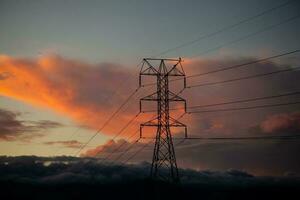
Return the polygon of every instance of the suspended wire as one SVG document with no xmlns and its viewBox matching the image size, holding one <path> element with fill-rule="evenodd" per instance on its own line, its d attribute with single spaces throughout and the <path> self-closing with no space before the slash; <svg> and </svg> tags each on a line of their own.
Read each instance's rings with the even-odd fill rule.
<svg viewBox="0 0 300 200">
<path fill-rule="evenodd" d="M 128 126 L 142 113 L 139 112 L 131 118 L 130 121 L 129 121 L 125 124 L 126 125 L 122 127 L 112 139 L 113 140 L 114 140 L 121 135 Z M 103 150 L 104 148 L 102 149 L 97 152 L 96 151 L 96 155 L 100 154 Z"/>
<path fill-rule="evenodd" d="M 120 158 L 132 149 L 136 143 L 138 143 L 141 138 L 139 138 L 136 140 L 128 146 L 128 148 L 122 152 L 119 156 L 112 161 L 112 163 L 113 163 L 117 162 Z"/>
<path fill-rule="evenodd" d="M 285 93 L 283 94 L 273 95 L 261 97 L 252 98 L 248 99 L 244 99 L 240 100 L 226 102 L 211 104 L 203 105 L 191 106 L 187 108 L 198 108 L 209 107 L 223 105 L 233 104 L 238 103 L 242 103 L 256 101 L 270 99 L 283 97 L 288 96 L 296 95 L 300 94 L 300 91 L 296 91 L 296 92 Z"/>
<path fill-rule="evenodd" d="M 214 73 L 225 71 L 238 68 L 245 66 L 254 64 L 273 59 L 285 56 L 296 53 L 300 52 L 300 51 L 298 48 L 297 50 L 291 51 L 284 53 L 283 53 L 268 57 L 256 60 L 244 63 L 222 68 L 206 72 L 192 75 L 187 76 L 186 78 L 189 78 L 201 76 Z"/>
<path fill-rule="evenodd" d="M 276 136 L 272 135 L 274 136 L 257 136 L 233 137 L 189 137 L 184 139 L 187 140 L 258 140 L 275 139 L 280 139 L 278 140 L 284 139 L 282 140 L 288 139 L 286 140 L 293 139 L 300 139 L 300 135 L 283 135 L 279 136 L 279 135 Z"/>
<path fill-rule="evenodd" d="M 192 56 L 190 56 L 190 58 L 197 57 L 197 56 L 206 54 L 212 51 L 214 51 L 226 46 L 231 45 L 233 44 L 249 38 L 256 35 L 261 33 L 272 29 L 284 24 L 292 21 L 299 18 L 300 17 L 299 13 L 298 15 L 291 17 L 287 19 L 283 20 L 278 23 L 268 26 L 257 31 L 244 36 L 226 43 L 223 43 L 223 44 L 213 48 L 209 49 L 205 51 L 200 52 L 200 54 L 196 54 Z"/>
<path fill-rule="evenodd" d="M 139 149 L 133 154 L 124 161 L 124 163 L 127 163 L 141 152 L 154 140 L 152 140 L 146 143 Z"/>
<path fill-rule="evenodd" d="M 129 151 L 131 150 L 129 149 L 132 149 L 136 143 L 138 143 L 140 139 L 145 139 L 143 138 L 138 138 L 135 142 L 130 145 L 129 146 L 124 152 L 123 150 L 123 154 L 122 152 L 115 160 L 114 159 L 112 163 L 116 162 L 117 161 Z M 143 150 L 148 144 L 147 142 L 146 145 L 145 145 L 137 152 L 125 162 L 125 163 L 127 162 L 135 156 L 136 156 L 136 155 L 138 152 Z M 176 120 L 178 120 L 183 117 L 186 113 L 183 113 L 183 114 L 179 116 Z"/>
<path fill-rule="evenodd" d="M 300 100 L 299 102 L 280 103 L 276 104 L 270 104 L 254 106 L 246 107 L 233 108 L 223 109 L 206 110 L 200 111 L 195 111 L 187 112 L 187 114 L 192 114 L 203 113 L 220 112 L 234 111 L 245 110 L 260 109 L 264 108 L 275 107 L 291 105 L 300 104 Z"/>
<path fill-rule="evenodd" d="M 187 107 L 187 109 L 200 108 L 211 107 L 223 105 L 234 104 L 239 103 L 243 103 L 255 101 L 270 99 L 278 98 L 283 97 L 289 96 L 296 95 L 300 94 L 300 91 L 296 91 L 294 92 L 284 93 L 282 94 L 274 95 L 259 97 L 251 98 L 247 99 L 243 99 L 234 101 L 223 102 L 211 104 L 198 105 L 192 106 Z M 179 108 L 171 108 L 168 110 L 180 110 L 185 108 L 183 107 Z M 147 111 L 143 111 L 143 113 L 152 112 L 156 110 L 149 110 Z M 185 112 L 184 114 L 186 114 Z"/>
<path fill-rule="evenodd" d="M 120 135 L 121 135 L 122 132 L 136 119 L 142 112 L 140 111 L 126 124 L 128 125 L 126 125 L 122 128 L 120 132 L 119 132 L 114 136 L 115 137 L 111 139 L 114 140 Z M 148 88 L 150 89 L 146 90 L 147 93 L 151 88 Z M 135 132 L 136 134 L 139 130 L 139 129 Z M 97 154 L 100 153 L 99 151 Z M 154 114 L 153 118 L 155 116 Z"/>
<path fill-rule="evenodd" d="M 189 138 L 183 138 L 183 139 L 176 144 L 174 145 L 177 146 L 178 146 L 184 143 L 186 141 L 184 140 Z M 174 138 L 173 137 L 173 139 L 174 139 Z"/>
<path fill-rule="evenodd" d="M 98 129 L 92 137 L 90 137 L 88 141 L 84 143 L 76 153 L 75 156 L 77 156 L 86 146 L 87 145 L 96 137 L 98 133 L 102 131 L 109 123 L 118 113 L 127 103 L 139 90 L 140 88 L 141 87 L 137 88 L 134 92 L 130 94 L 127 98 L 113 114 L 109 117 L 101 127 L 101 128 Z"/>
<path fill-rule="evenodd" d="M 103 162 L 110 158 L 113 154 L 123 147 L 126 143 L 126 141 L 125 141 L 118 146 L 109 154 L 101 161 Z M 129 140 L 132 138 L 138 133 L 139 129 L 137 131 L 133 132 L 134 133 L 127 138 Z M 97 152 L 96 155 L 97 155 L 101 152 Z"/>
<path fill-rule="evenodd" d="M 104 161 L 108 159 L 112 156 L 113 156 L 113 154 L 117 151 L 123 146 L 125 145 L 125 141 L 124 143 L 122 143 L 117 147 L 116 148 L 116 149 L 109 154 L 103 161 Z M 139 129 L 137 129 L 133 134 L 128 137 L 130 138 L 126 138 L 129 140 L 130 139 L 141 130 Z M 96 154 L 96 155 L 100 153 L 100 152 L 99 150 Z M 150 118 L 152 118 L 157 114 L 155 114 Z"/>
<path fill-rule="evenodd" d="M 294 68 L 290 68 L 276 71 L 265 73 L 247 76 L 245 77 L 241 77 L 227 80 L 214 82 L 199 84 L 188 86 L 180 91 L 177 95 L 181 93 L 186 89 L 192 89 L 190 88 L 200 87 L 204 86 L 221 84 L 231 82 L 249 79 L 260 77 L 277 74 L 280 73 L 293 71 L 299 69 L 300 67 L 292 67 Z M 293 93 L 289 93 L 277 95 L 268 96 L 264 97 L 260 97 L 249 99 L 241 100 L 230 102 L 224 102 L 215 104 L 203 105 L 191 106 L 187 107 L 188 109 L 191 108 L 195 108 L 206 107 L 222 105 L 230 104 L 235 103 L 249 102 L 254 101 L 265 99 L 281 97 L 286 96 L 295 95 L 300 93 L 300 92 L 291 92 Z M 183 107 L 181 108 L 171 108 L 168 110 L 177 110 L 184 109 Z M 141 111 L 144 113 L 153 112 L 157 110 L 148 110 L 146 111 Z"/>
<path fill-rule="evenodd" d="M 185 87 L 188 89 L 197 87 L 208 86 L 220 84 L 232 82 L 244 80 L 255 78 L 267 76 L 272 75 L 278 74 L 280 73 L 294 71 L 300 68 L 300 67 L 294 67 L 292 68 L 291 68 L 280 70 L 270 72 L 266 73 L 259 74 L 253 75 L 242 77 L 230 79 L 221 81 L 205 83 L 192 85 Z"/>
<path fill-rule="evenodd" d="M 263 136 L 252 136 L 234 137 L 194 137 L 178 138 L 174 138 L 172 139 L 177 139 L 181 140 L 174 146 L 178 146 L 187 140 L 266 140 L 270 139 L 271 140 L 276 139 L 281 140 L 285 140 L 300 139 L 300 135 L 296 134 L 292 135 L 281 135 Z M 153 138 L 144 138 L 147 139 L 152 139 L 153 141 Z"/>
<path fill-rule="evenodd" d="M 187 113 L 188 112 L 185 112 L 182 114 L 176 119 L 177 121 L 184 117 Z"/>
<path fill-rule="evenodd" d="M 107 96 L 105 99 L 105 101 L 109 100 L 109 99 L 114 97 L 122 87 L 118 87 L 112 94 Z M 68 140 L 70 140 L 77 134 L 81 127 L 78 127 L 70 136 L 69 138 L 68 136 Z M 85 148 L 90 141 L 90 138 L 87 143 L 80 147 L 80 150 L 74 155 L 78 155 L 81 151 L 84 147 Z M 138 90 L 141 88 L 139 87 L 133 92 L 134 93 L 130 95 L 128 99 L 126 99 L 126 101 L 130 101 L 129 100 L 137 91 Z M 92 138 L 91 141 L 98 133 L 99 132 L 105 127 L 101 127 L 91 138 Z M 129 76 L 122 82 L 127 82 L 131 77 Z M 122 103 L 121 108 L 117 110 L 118 113 L 121 109 L 126 103 L 123 105 Z M 140 61 L 138 65 L 135 67 L 139 67 L 142 62 L 144 61 Z M 57 151 L 56 150 L 55 155 L 59 152 Z M 124 86 L 125 84 L 124 85 L 122 84 L 121 86 Z"/>
<path fill-rule="evenodd" d="M 205 39 L 209 38 L 223 32 L 234 28 L 244 23 L 246 23 L 260 17 L 278 9 L 286 6 L 292 3 L 294 0 L 290 1 L 288 1 L 279 5 L 263 11 L 259 13 L 248 18 L 242 20 L 238 22 L 225 27 L 213 32 L 207 34 L 199 37 L 195 39 L 184 43 L 175 47 L 167 49 L 168 50 L 163 51 L 157 55 L 156 55 L 152 57 L 156 57 L 161 56 L 173 51 L 189 46 L 202 40 Z"/>
<path fill-rule="evenodd" d="M 136 116 L 132 118 L 127 124 L 128 125 L 126 125 L 116 134 L 112 140 L 114 140 L 119 136 L 120 136 L 121 133 L 134 121 L 134 118 L 138 117 Z M 96 155 L 102 152 L 103 148 L 102 150 L 100 149 L 96 154 Z M 152 88 L 147 89 L 149 90 L 145 90 L 148 91 Z M 141 113 L 136 114 L 138 115 Z M 125 108 L 126 109 L 129 107 Z"/>
<path fill-rule="evenodd" d="M 179 142 L 175 145 L 178 146 L 182 144 L 187 140 L 275 140 L 287 140 L 296 139 L 300 139 L 300 135 L 286 135 L 284 136 L 262 136 L 238 137 L 212 137 L 208 138 L 200 137 L 192 137 L 184 138 Z M 132 159 L 139 153 L 143 151 L 153 140 L 152 138 L 150 141 L 146 143 L 139 149 L 127 159 L 123 162 L 126 163 L 127 163 Z M 132 146 L 128 149 L 130 149 L 134 146 Z M 179 139 L 178 137 L 177 139 Z"/>
<path fill-rule="evenodd" d="M 186 138 L 187 139 L 193 139 L 212 140 L 240 140 L 267 139 L 291 139 L 295 137 L 295 135 L 291 135 L 293 136 L 269 136 L 251 137 L 237 137 L 231 138 L 227 137 L 211 138 L 199 138 L 191 137 L 185 138 L 176 145 L 178 145 L 184 142 Z M 229 109 L 220 109 L 217 111 L 224 111 L 235 110 L 240 109 L 238 110 L 245 109 L 250 109 L 268 107 L 278 106 L 287 105 L 296 104 L 300 103 L 300 102 L 290 102 L 292 103 L 278 104 L 264 105 L 248 107 L 239 108 Z M 118 160 L 130 150 L 141 138 L 140 138 L 133 143 L 121 154 L 112 162 L 116 162 Z M 203 112 L 207 112 L 209 111 L 194 111 L 196 112 L 191 112 L 185 113 L 178 118 L 178 119 L 182 117 L 186 114 L 196 113 Z M 141 149 L 131 156 L 125 163 L 129 161 L 131 159 L 138 153 L 142 150 L 142 149 Z M 218 110 L 210 110 L 209 112 L 216 111 Z M 146 144 L 144 147 L 143 145 L 143 149 L 146 148 Z M 175 139 L 179 139 L 181 138 L 177 138 Z M 278 94 L 276 97 L 279 96 Z M 151 138 L 152 140 L 154 139 L 152 138 Z"/>
<path fill-rule="evenodd" d="M 233 65 L 226 67 L 222 67 L 222 66 L 218 69 L 209 71 L 202 73 L 195 74 L 186 76 L 185 78 L 187 79 L 191 78 L 196 77 L 202 76 L 215 73 L 229 70 L 239 68 L 250 65 L 263 62 L 266 61 L 282 57 L 300 52 L 300 49 L 296 49 L 296 50 L 291 51 L 275 55 L 268 57 L 263 58 L 254 60 L 249 62 Z M 150 83 L 142 85 L 142 87 L 146 87 L 151 86 L 157 84 L 153 82 L 154 83 Z M 184 79 L 184 78 L 176 78 L 178 79 L 169 80 L 169 82 L 178 81 Z M 290 70 L 285 70 L 288 71 Z M 278 73 L 280 73 L 279 71 Z"/>
<path fill-rule="evenodd" d="M 202 137 L 192 137 L 184 138 L 179 142 L 175 145 L 178 146 L 180 145 L 187 140 L 270 140 L 283 140 L 300 139 L 300 135 L 285 135 L 283 136 L 261 136 L 235 137 L 208 137 L 210 138 Z M 143 151 L 154 139 L 152 138 L 150 138 L 151 140 L 145 144 L 133 154 L 129 157 L 122 163 L 127 163 L 132 159 L 139 153 Z M 127 150 L 123 152 L 122 155 L 117 158 L 114 162 L 120 158 L 132 148 L 141 138 L 140 138 L 130 145 Z M 176 139 L 181 139 L 179 138 L 173 138 Z"/>
<path fill-rule="evenodd" d="M 114 140 L 120 135 L 121 135 L 124 130 L 138 117 L 141 113 L 142 112 L 138 112 L 123 128 L 116 134 L 112 140 Z M 103 150 L 104 149 L 100 149 L 96 154 L 96 155 L 102 152 Z M 132 94 L 132 95 L 127 98 L 129 99 L 135 94 Z M 125 102 L 120 106 L 123 106 L 127 103 Z M 95 138 L 93 137 L 89 139 L 91 140 L 90 141 Z M 137 88 L 135 92 L 137 92 L 139 88 Z M 148 91 L 152 88 L 150 88 L 146 91 Z M 98 134 L 93 135 L 95 136 Z M 111 119 L 113 117 L 112 115 Z M 78 154 L 77 152 L 76 156 Z"/>
</svg>

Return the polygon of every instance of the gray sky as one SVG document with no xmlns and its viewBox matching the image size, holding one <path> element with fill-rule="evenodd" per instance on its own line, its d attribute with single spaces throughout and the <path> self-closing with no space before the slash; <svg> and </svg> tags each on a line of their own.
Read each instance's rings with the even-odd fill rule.
<svg viewBox="0 0 300 200">
<path fill-rule="evenodd" d="M 36 1 L 32 0 L 24 1 L 8 0 L 1 0 L 0 5 L 0 44 L 1 42 L 0 53 L 16 56 L 36 56 L 47 53 L 57 53 L 65 56 L 79 58 L 92 62 L 106 62 L 115 61 L 134 65 L 139 59 L 160 53 L 165 50 L 197 38 L 201 36 L 215 31 L 244 19 L 260 13 L 265 10 L 279 5 L 288 1 L 284 0 L 255 0 L 247 1 L 235 0 L 167 1 L 114 1 L 89 0 L 85 1 L 73 0 Z M 232 45 L 210 52 L 207 56 L 213 56 L 221 54 L 230 55 L 255 55 L 259 52 L 277 51 L 296 48 L 298 44 L 294 42 L 300 34 L 299 18 L 290 22 Z M 299 3 L 295 1 L 258 18 L 210 38 L 200 41 L 196 44 L 171 52 L 165 56 L 180 56 L 185 57 L 200 54 L 206 50 L 256 31 L 262 28 L 299 14 Z"/>
</svg>

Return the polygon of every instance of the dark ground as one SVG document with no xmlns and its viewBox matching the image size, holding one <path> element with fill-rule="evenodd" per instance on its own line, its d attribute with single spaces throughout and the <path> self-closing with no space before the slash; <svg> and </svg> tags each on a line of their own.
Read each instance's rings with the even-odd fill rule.
<svg viewBox="0 0 300 200">
<path fill-rule="evenodd" d="M 250 199 L 300 199 L 299 191 L 300 187 L 292 185 L 267 185 L 237 186 L 212 185 L 208 186 L 195 184 L 181 186 L 153 183 L 146 181 L 129 182 L 109 184 L 87 184 L 78 183 L 53 185 L 40 185 L 20 183 L 16 183 L 12 181 L 1 183 L 2 197 L 1 199 L 79 199 L 172 199 Z"/>
</svg>

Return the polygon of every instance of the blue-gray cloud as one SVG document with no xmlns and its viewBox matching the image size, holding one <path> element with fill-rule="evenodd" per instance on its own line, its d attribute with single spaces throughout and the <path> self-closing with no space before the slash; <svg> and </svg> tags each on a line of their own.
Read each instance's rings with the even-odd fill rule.
<svg viewBox="0 0 300 200">
<path fill-rule="evenodd" d="M 44 134 L 40 133 L 46 129 L 48 129 L 55 128 L 63 126 L 61 123 L 53 121 L 48 120 L 30 121 L 26 121 L 18 119 L 18 118 L 21 114 L 22 113 L 15 112 L 0 108 L 0 140 L 12 141 L 13 140 L 28 140 L 34 137 L 42 136 Z"/>
<path fill-rule="evenodd" d="M 155 197 L 166 197 L 171 195 L 172 199 L 193 198 L 217 199 L 221 198 L 238 199 L 243 195 L 243 199 L 251 199 L 255 193 L 257 199 L 261 199 L 261 195 L 270 197 L 281 197 L 290 198 L 290 195 L 295 195 L 300 186 L 300 178 L 292 175 L 281 177 L 257 177 L 252 175 L 245 171 L 232 169 L 221 171 L 214 171 L 210 170 L 202 171 L 198 171 L 186 169 L 180 169 L 181 186 L 172 185 L 149 180 L 149 174 L 150 164 L 146 162 L 134 165 L 111 165 L 106 163 L 102 163 L 100 159 L 90 158 L 60 157 L 40 157 L 30 156 L 12 157 L 0 156 L 0 184 L 2 189 L 2 195 L 11 199 L 18 198 L 33 198 L 37 195 L 46 199 L 54 198 L 57 199 L 74 199 L 90 198 L 98 196 L 105 198 L 116 199 L 120 197 L 134 199 L 151 199 Z"/>
</svg>

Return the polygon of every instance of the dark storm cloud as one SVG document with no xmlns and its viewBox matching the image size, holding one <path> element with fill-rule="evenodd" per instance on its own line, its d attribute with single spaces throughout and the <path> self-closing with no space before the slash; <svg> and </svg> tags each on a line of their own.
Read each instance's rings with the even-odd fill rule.
<svg viewBox="0 0 300 200">
<path fill-rule="evenodd" d="M 215 199 L 216 195 L 226 199 L 253 199 L 260 199 L 264 196 L 268 198 L 274 197 L 287 198 L 296 194 L 300 186 L 300 178 L 290 173 L 286 176 L 276 177 L 256 177 L 243 170 L 232 169 L 221 171 L 215 171 L 211 170 L 199 171 L 187 169 L 179 169 L 181 181 L 180 187 L 177 185 L 153 181 L 149 179 L 150 164 L 145 162 L 133 165 L 129 165 L 104 163 L 99 159 L 91 158 L 65 157 L 44 157 L 28 156 L 12 157 L 0 156 L 0 185 L 3 190 L 2 196 L 12 199 L 14 198 L 18 199 L 26 197 L 32 199 L 43 197 L 45 199 L 91 199 L 97 197 L 112 199 L 128 198 L 133 199 L 153 199 L 158 196 L 168 198 L 171 194 L 172 199 L 192 199 L 196 198 Z"/>
<path fill-rule="evenodd" d="M 108 163 L 103 163 L 100 159 L 88 158 L 60 157 L 51 157 L 53 158 L 31 156 L 11 157 L 1 156 L 0 159 L 0 180 L 7 180 L 25 181 L 40 183 L 51 183 L 60 184 L 74 182 L 85 182 L 89 181 L 104 182 L 114 182 L 138 179 L 143 179 L 147 178 L 149 174 L 150 164 L 146 162 L 133 165 L 126 165 L 118 164 L 112 165 Z M 187 169 L 179 169 L 184 183 L 190 183 L 212 181 L 216 180 L 223 181 L 233 181 L 246 180 L 250 181 L 255 180 L 256 177 L 244 171 L 234 169 L 230 169 L 223 171 L 211 171 L 213 170 L 198 171 Z"/>
<path fill-rule="evenodd" d="M 101 160 L 90 158 L 59 157 L 55 158 L 37 157 L 33 156 L 27 157 L 28 156 L 16 157 L 0 157 L 1 180 L 8 180 L 12 174 L 16 178 L 14 179 L 20 181 L 25 180 L 42 183 L 56 183 L 60 184 L 72 182 L 101 181 L 110 182 L 122 181 L 124 178 L 135 179 L 145 178 L 148 171 L 148 163 L 146 167 L 143 165 L 129 166 L 117 165 L 111 166 L 106 164 L 100 163 Z"/>
<path fill-rule="evenodd" d="M 43 135 L 39 133 L 39 131 L 47 129 L 60 127 L 63 125 L 57 122 L 47 120 L 33 121 L 27 121 L 19 120 L 18 118 L 21 114 L 22 113 L 13 112 L 8 110 L 2 109 L 0 109 L 0 140 L 12 141 L 13 140 L 27 140 L 35 137 Z"/>
<path fill-rule="evenodd" d="M 176 140 L 175 138 L 174 143 L 178 166 L 182 168 L 188 168 L 200 170 L 205 170 L 207 169 L 214 170 L 243 169 L 255 175 L 273 175 L 280 176 L 286 174 L 292 173 L 300 175 L 300 158 L 294 154 L 300 151 L 300 140 L 247 140 L 225 141 L 217 141 L 185 140 L 182 144 L 182 140 Z M 101 158 L 107 158 L 106 161 L 113 161 L 124 162 L 132 156 L 136 155 L 128 161 L 131 163 L 137 163 L 152 159 L 153 151 L 153 143 L 150 141 L 143 141 L 138 143 L 121 141 L 117 142 L 110 141 L 106 144 L 86 151 L 82 156 L 89 156 Z M 145 147 L 146 142 L 151 142 Z M 282 132 L 280 135 L 284 135 Z"/>
<path fill-rule="evenodd" d="M 23 132 L 27 129 L 25 125 L 20 121 L 16 119 L 19 114 L 20 113 L 17 113 L 2 109 L 0 109 L 0 138 L 4 140 L 8 140 L 12 137 L 14 137 L 19 134 Z"/>
<path fill-rule="evenodd" d="M 176 153 L 179 166 L 189 168 L 220 170 L 224 170 L 232 168 L 245 170 L 256 175 L 275 175 L 279 176 L 291 172 L 298 174 L 300 174 L 300 158 L 294 154 L 300 151 L 300 140 L 280 141 L 275 140 L 271 141 L 264 140 L 258 141 L 215 141 L 199 141 L 187 141 L 176 148 Z"/>
</svg>

